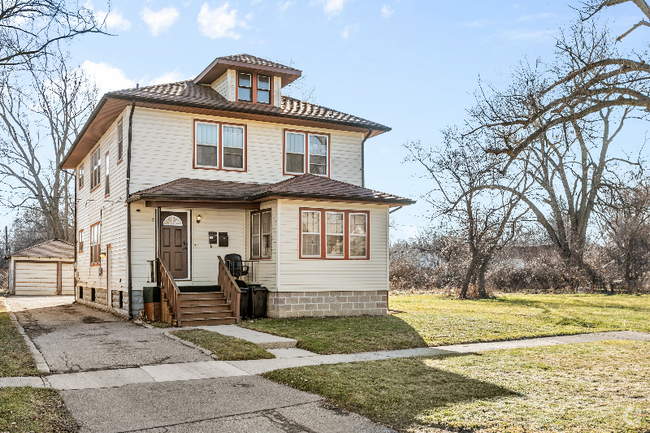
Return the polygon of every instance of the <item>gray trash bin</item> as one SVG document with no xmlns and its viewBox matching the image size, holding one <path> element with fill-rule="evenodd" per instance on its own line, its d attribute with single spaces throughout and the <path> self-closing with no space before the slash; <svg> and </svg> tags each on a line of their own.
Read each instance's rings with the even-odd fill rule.
<svg viewBox="0 0 650 433">
<path fill-rule="evenodd" d="M 252 311 L 253 317 L 266 317 L 267 309 L 267 303 L 268 289 L 265 287 L 254 287 L 250 289 L 252 292 L 250 295 L 252 299 Z"/>
</svg>

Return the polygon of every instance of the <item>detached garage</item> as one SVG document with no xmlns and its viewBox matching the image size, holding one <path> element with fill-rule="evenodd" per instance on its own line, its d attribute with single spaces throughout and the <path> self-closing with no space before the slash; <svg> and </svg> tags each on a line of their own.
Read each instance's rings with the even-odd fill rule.
<svg viewBox="0 0 650 433">
<path fill-rule="evenodd" d="M 20 295 L 74 295 L 74 246 L 62 240 L 53 239 L 19 251 L 9 256 L 9 286 L 11 294 Z"/>
</svg>

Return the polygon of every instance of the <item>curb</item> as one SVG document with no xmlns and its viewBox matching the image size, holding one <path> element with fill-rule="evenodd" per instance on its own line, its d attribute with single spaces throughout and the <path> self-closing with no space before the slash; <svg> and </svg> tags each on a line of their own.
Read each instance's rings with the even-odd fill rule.
<svg viewBox="0 0 650 433">
<path fill-rule="evenodd" d="M 12 322 L 16 327 L 18 331 L 23 337 L 29 349 L 34 357 L 37 369 L 43 373 L 50 374 L 51 372 L 49 367 L 41 353 L 38 350 L 35 345 L 26 333 L 21 325 L 18 321 L 15 315 L 12 311 L 10 306 L 5 301 L 6 310 Z"/>
<path fill-rule="evenodd" d="M 163 335 L 173 340 L 175 340 L 188 347 L 198 350 L 204 354 L 209 356 L 218 361 L 218 357 L 208 350 L 192 343 L 188 341 L 182 339 L 171 334 L 167 331 L 163 331 Z"/>
</svg>

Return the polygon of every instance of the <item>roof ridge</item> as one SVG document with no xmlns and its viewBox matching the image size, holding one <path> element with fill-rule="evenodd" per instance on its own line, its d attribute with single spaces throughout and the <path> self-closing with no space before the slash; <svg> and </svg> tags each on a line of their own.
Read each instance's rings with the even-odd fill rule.
<svg viewBox="0 0 650 433">
<path fill-rule="evenodd" d="M 64 243 L 72 247 L 76 246 L 75 245 L 67 241 L 57 238 L 51 238 L 53 239 L 44 240 L 37 243 L 28 247 L 23 248 L 13 253 L 11 253 L 11 256 L 15 256 L 19 253 L 32 249 L 45 244 L 57 241 L 58 242 Z"/>
</svg>

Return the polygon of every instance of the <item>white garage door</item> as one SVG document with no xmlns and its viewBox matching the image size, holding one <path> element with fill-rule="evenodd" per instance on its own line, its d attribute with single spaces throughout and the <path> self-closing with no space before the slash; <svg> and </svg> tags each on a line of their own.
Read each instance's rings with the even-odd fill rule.
<svg viewBox="0 0 650 433">
<path fill-rule="evenodd" d="M 15 291 L 16 295 L 57 295 L 57 281 L 58 279 L 56 262 L 23 262 L 17 261 L 15 264 Z M 74 272 L 72 264 L 62 263 L 62 294 L 66 295 L 70 295 L 74 294 L 73 288 L 74 284 Z"/>
</svg>

